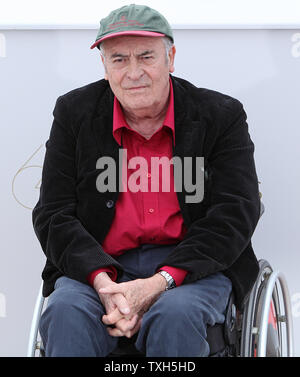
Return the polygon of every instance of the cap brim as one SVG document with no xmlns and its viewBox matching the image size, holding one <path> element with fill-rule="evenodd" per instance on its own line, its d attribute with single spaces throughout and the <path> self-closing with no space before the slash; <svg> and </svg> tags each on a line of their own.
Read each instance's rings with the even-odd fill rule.
<svg viewBox="0 0 300 377">
<path fill-rule="evenodd" d="M 111 34 L 108 35 L 96 41 L 90 48 L 91 49 L 95 48 L 96 47 L 102 42 L 107 39 L 113 38 L 119 36 L 129 35 L 138 36 L 158 37 L 166 36 L 164 35 L 166 34 L 158 33 L 159 32 L 143 31 L 138 30 L 136 31 L 124 31 Z"/>
</svg>

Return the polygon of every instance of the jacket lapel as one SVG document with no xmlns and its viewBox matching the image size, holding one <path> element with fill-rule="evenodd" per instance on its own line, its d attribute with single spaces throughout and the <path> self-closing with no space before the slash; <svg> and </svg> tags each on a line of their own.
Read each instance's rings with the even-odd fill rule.
<svg viewBox="0 0 300 377">
<path fill-rule="evenodd" d="M 195 164 L 195 157 L 204 157 L 206 127 L 206 123 L 202 117 L 198 115 L 194 121 L 193 115 L 196 110 L 198 114 L 198 109 L 195 110 L 194 106 L 200 106 L 200 104 L 194 103 L 194 99 L 190 97 L 190 95 L 185 88 L 181 85 L 180 81 L 175 79 L 171 76 L 173 81 L 174 95 L 175 129 L 175 146 L 173 146 L 173 157 L 179 157 L 182 163 L 182 178 L 184 175 L 184 157 L 193 157 L 193 164 Z M 187 227 L 190 225 L 190 220 L 185 197 L 187 193 L 186 192 L 182 181 L 182 185 L 177 192 L 177 196 L 184 221 Z"/>
<path fill-rule="evenodd" d="M 103 157 L 111 157 L 116 165 L 116 171 L 117 177 L 120 168 L 119 157 L 119 151 L 122 147 L 116 141 L 113 136 L 113 100 L 114 96 L 109 86 L 108 86 L 105 92 L 101 98 L 97 107 L 96 113 L 94 118 L 92 121 L 92 128 L 96 141 L 98 152 L 98 158 Z M 116 190 L 117 190 L 115 198 L 119 197 L 118 196 L 120 181 L 116 178 Z"/>
<path fill-rule="evenodd" d="M 100 100 L 97 106 L 95 116 L 92 122 L 92 127 L 96 141 L 98 151 L 101 156 L 108 156 L 113 157 L 118 162 L 118 154 L 120 146 L 118 144 L 114 139 L 112 130 L 113 128 L 113 94 L 109 86 L 108 86 Z"/>
<path fill-rule="evenodd" d="M 189 93 L 187 93 L 185 88 L 183 88 L 179 81 L 171 76 L 173 84 L 174 92 L 174 107 L 175 129 L 175 145 L 173 149 L 173 155 L 182 158 L 186 156 L 193 156 L 197 155 L 197 150 L 195 150 L 194 146 L 197 139 L 197 133 L 201 132 L 202 125 L 200 120 L 194 121 L 190 116 L 190 108 L 192 105 L 193 100 L 189 98 Z"/>
</svg>

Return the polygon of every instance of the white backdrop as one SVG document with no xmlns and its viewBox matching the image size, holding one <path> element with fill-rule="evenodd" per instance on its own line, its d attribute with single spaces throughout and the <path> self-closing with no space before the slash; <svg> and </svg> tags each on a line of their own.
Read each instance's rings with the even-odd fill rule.
<svg viewBox="0 0 300 377">
<path fill-rule="evenodd" d="M 9 27 L 5 24 L 0 31 L 0 128 L 2 136 L 0 140 L 1 172 L 2 180 L 0 200 L 1 211 L 0 298 L 0 356 L 25 356 L 30 324 L 34 303 L 39 286 L 44 257 L 32 228 L 31 211 L 38 199 L 45 143 L 49 135 L 52 119 L 52 111 L 57 97 L 65 92 L 103 77 L 103 71 L 97 51 L 88 49 L 96 34 L 96 27 L 77 28 L 69 30 L 57 27 L 50 30 L 38 28 L 34 30 Z M 261 191 L 266 210 L 253 237 L 253 243 L 258 257 L 268 259 L 274 268 L 283 271 L 287 279 L 292 299 L 296 356 L 300 356 L 300 258 L 299 254 L 300 234 L 299 194 L 300 172 L 298 165 L 300 158 L 299 140 L 300 136 L 300 90 L 300 29 L 283 27 L 236 29 L 204 28 L 176 28 L 174 32 L 177 50 L 175 75 L 188 79 L 198 86 L 210 88 L 236 97 L 243 103 L 248 116 L 250 133 L 256 147 L 255 156 Z"/>
<path fill-rule="evenodd" d="M 72 27 L 79 28 L 93 28 L 98 26 L 98 21 L 112 10 L 131 3 L 148 5 L 156 9 L 166 16 L 171 25 L 177 28 L 212 28 L 236 27 L 249 28 L 298 27 L 300 23 L 299 15 L 300 5 L 299 0 L 188 0 L 184 2 L 180 0 L 143 0 L 139 1 L 113 0 L 106 2 L 98 0 L 85 0 L 84 3 L 80 0 L 0 0 L 0 24 L 8 28 L 55 28 L 59 27 L 68 28 Z"/>
</svg>

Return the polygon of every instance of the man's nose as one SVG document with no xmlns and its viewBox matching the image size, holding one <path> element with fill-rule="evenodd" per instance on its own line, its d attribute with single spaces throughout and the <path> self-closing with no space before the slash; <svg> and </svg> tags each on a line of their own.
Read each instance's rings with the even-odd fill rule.
<svg viewBox="0 0 300 377">
<path fill-rule="evenodd" d="M 144 73 L 143 69 L 139 63 L 136 59 L 130 59 L 130 61 L 127 68 L 127 76 L 130 80 L 134 81 L 139 80 Z"/>
</svg>

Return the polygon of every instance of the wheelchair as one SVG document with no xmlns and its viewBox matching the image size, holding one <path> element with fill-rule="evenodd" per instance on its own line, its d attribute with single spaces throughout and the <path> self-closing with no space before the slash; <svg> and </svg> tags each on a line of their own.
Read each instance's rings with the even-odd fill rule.
<svg viewBox="0 0 300 377">
<path fill-rule="evenodd" d="M 266 260 L 260 260 L 258 277 L 246 301 L 242 312 L 238 311 L 235 304 L 234 293 L 229 297 L 224 324 L 216 324 L 207 328 L 207 338 L 210 348 L 210 357 L 293 357 L 293 331 L 290 298 L 287 283 L 283 274 L 279 271 L 274 271 Z M 36 300 L 30 331 L 27 353 L 28 357 L 44 356 L 44 351 L 38 330 L 40 318 L 47 299 L 42 296 L 42 284 Z M 107 357 L 143 357 L 144 355 L 138 352 L 134 345 L 137 334 L 131 338 L 120 337 L 117 349 Z"/>
</svg>

